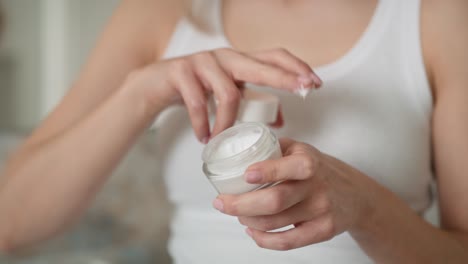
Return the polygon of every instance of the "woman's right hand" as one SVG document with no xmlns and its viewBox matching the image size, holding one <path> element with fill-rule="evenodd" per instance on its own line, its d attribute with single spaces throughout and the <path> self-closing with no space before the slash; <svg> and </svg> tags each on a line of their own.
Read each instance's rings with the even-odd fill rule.
<svg viewBox="0 0 468 264">
<path fill-rule="evenodd" d="M 183 102 L 188 110 L 193 128 L 198 139 L 203 143 L 207 143 L 209 139 L 232 125 L 235 121 L 241 96 L 238 85 L 247 82 L 285 90 L 291 92 L 297 92 L 298 87 L 317 88 L 323 84 L 319 78 L 306 63 L 283 49 L 276 49 L 268 51 L 253 53 L 243 53 L 226 48 L 210 51 L 206 51 L 183 57 L 162 61 L 149 65 L 130 74 L 126 82 L 132 89 L 143 88 L 143 94 L 146 99 L 150 109 L 149 111 L 155 115 L 165 107 L 178 102 Z M 208 96 L 212 93 L 219 103 L 217 108 L 216 119 L 212 132 L 210 133 L 207 105 Z"/>
</svg>

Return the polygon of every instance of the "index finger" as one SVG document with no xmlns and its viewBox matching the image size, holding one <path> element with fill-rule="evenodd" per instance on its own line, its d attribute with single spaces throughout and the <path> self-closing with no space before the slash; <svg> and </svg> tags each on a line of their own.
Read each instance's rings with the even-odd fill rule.
<svg viewBox="0 0 468 264">
<path fill-rule="evenodd" d="M 313 80 L 314 87 L 318 88 L 322 85 L 322 81 L 312 69 L 309 65 L 302 60 L 291 53 L 287 50 L 282 48 L 271 50 L 263 51 L 252 54 L 253 57 L 259 60 L 270 64 L 296 73 L 300 76 L 302 80 Z"/>
<path fill-rule="evenodd" d="M 279 184 L 275 186 L 239 195 L 221 195 L 214 201 L 215 205 L 221 203 L 223 204 L 221 211 L 226 214 L 234 216 L 252 216 L 271 215 L 279 213 L 302 201 L 307 191 L 308 186 L 296 181 L 292 181 Z"/>
<path fill-rule="evenodd" d="M 216 118 L 211 137 L 213 137 L 225 129 L 233 125 L 237 116 L 239 103 L 241 95 L 239 90 L 232 79 L 229 78 L 221 67 L 216 59 L 209 53 L 200 53 L 195 58 L 195 62 L 197 66 L 197 72 L 202 79 L 209 85 L 214 94 L 215 98 L 218 102 L 216 113 Z"/>
<path fill-rule="evenodd" d="M 311 88 L 314 86 L 313 80 L 304 81 L 297 73 L 286 70 L 280 67 L 275 66 L 260 62 L 251 57 L 237 53 L 233 51 L 224 50 L 222 51 L 218 51 L 218 60 L 223 67 L 236 81 L 242 81 L 264 86 L 268 86 L 279 89 L 282 89 L 293 93 L 296 92 L 301 85 Z"/>
</svg>

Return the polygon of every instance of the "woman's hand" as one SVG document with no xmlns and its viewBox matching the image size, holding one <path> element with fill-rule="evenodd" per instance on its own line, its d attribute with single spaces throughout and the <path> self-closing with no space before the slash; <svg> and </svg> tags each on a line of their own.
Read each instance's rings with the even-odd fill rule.
<svg viewBox="0 0 468 264">
<path fill-rule="evenodd" d="M 241 53 L 230 49 L 225 48 L 203 52 L 188 56 L 168 60 L 152 64 L 131 74 L 127 81 L 132 87 L 144 87 L 144 95 L 148 100 L 150 107 L 150 112 L 157 112 L 171 104 L 183 101 L 188 109 L 192 125 L 199 140 L 205 143 L 213 136 L 232 125 L 235 121 L 241 95 L 238 85 L 246 82 L 278 88 L 292 92 L 296 92 L 301 85 L 308 88 L 320 87 L 321 81 L 313 72 L 307 64 L 283 49 L 279 49 L 251 54 Z M 207 109 L 207 97 L 211 92 L 219 102 L 217 109 L 215 124 L 212 133 L 210 133 Z"/>
<path fill-rule="evenodd" d="M 276 160 L 270 160 L 257 163 L 249 167 L 245 175 L 246 181 L 250 183 L 263 183 L 282 182 L 276 186 L 240 195 L 220 195 L 214 202 L 214 207 L 226 214 L 238 216 L 240 223 L 248 227 L 246 231 L 256 242 L 260 247 L 278 250 L 288 250 L 328 240 L 343 232 L 357 227 L 364 216 L 368 217 L 373 208 L 372 203 L 377 184 L 360 172 L 346 164 L 319 151 L 310 145 L 287 139 L 281 139 L 280 143 L 284 157 Z M 285 227 L 293 224 L 295 228 L 280 232 L 266 232 Z"/>
</svg>

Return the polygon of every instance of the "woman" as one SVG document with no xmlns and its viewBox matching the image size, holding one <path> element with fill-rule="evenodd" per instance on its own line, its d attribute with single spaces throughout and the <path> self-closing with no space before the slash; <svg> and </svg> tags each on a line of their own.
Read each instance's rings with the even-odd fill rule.
<svg viewBox="0 0 468 264">
<path fill-rule="evenodd" d="M 12 250 L 35 244 L 61 231 L 81 214 L 129 147 L 161 111 L 182 98 L 188 111 L 174 110 L 157 127 L 169 195 L 176 207 L 172 225 L 171 252 L 177 263 L 252 263 L 256 261 L 260 263 L 466 263 L 468 259 L 468 180 L 466 176 L 468 148 L 468 88 L 468 32 L 461 26 L 468 23 L 468 3 L 464 1 L 374 0 L 352 1 L 209 1 L 201 21 L 196 7 L 189 16 L 182 1 L 126 0 L 120 6 L 78 81 L 61 103 L 10 160 L 0 191 L 0 236 L 3 250 Z M 208 204 L 216 195 L 202 174 L 197 158 L 202 148 L 188 128 L 190 121 L 198 141 L 205 142 L 233 123 L 240 95 L 235 83 L 252 82 L 293 91 L 298 85 L 319 86 L 321 82 L 306 64 L 313 66 L 325 85 L 303 102 L 295 96 L 280 93 L 285 125 L 277 134 L 289 137 L 281 141 L 284 158 L 252 165 L 245 174 L 246 181 L 253 183 L 285 181 L 274 187 L 237 196 L 220 195 L 212 203 L 221 213 L 211 210 Z M 442 228 L 436 228 L 425 222 L 420 216 L 432 201 L 428 186 L 435 171 L 438 185 Z M 209 130 L 205 95 L 211 92 L 221 101 L 213 131 Z M 236 217 L 259 247 L 242 234 Z M 274 233 L 266 232 L 291 225 L 296 225 L 293 229 Z M 282 49 L 270 50 L 274 47 L 284 47 L 301 60 Z"/>
</svg>

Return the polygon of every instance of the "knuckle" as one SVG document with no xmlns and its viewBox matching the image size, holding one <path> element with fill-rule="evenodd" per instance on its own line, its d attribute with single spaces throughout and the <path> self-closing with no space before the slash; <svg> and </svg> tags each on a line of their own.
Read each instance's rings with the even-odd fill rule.
<svg viewBox="0 0 468 264">
<path fill-rule="evenodd" d="M 193 98 L 188 101 L 188 107 L 194 111 L 197 112 L 202 112 L 206 111 L 207 107 L 207 102 L 205 98 Z"/>
<path fill-rule="evenodd" d="M 263 79 L 263 75 L 264 75 L 262 71 L 258 71 L 255 73 L 250 72 L 243 70 L 239 70 L 239 71 L 234 73 L 234 77 L 237 79 L 248 79 L 250 83 L 259 84 L 263 83 L 264 77 Z"/>
<path fill-rule="evenodd" d="M 220 100 L 220 104 L 231 106 L 236 105 L 240 102 L 240 94 L 238 90 L 230 89 L 226 89 L 219 99 Z"/>
<path fill-rule="evenodd" d="M 283 197 L 284 196 L 281 192 L 276 190 L 277 191 L 273 191 L 270 195 L 269 202 L 266 209 L 267 213 L 272 214 L 278 213 L 282 211 L 283 211 L 285 204 Z"/>
<path fill-rule="evenodd" d="M 274 198 L 280 201 L 285 201 L 290 195 L 290 193 L 287 187 L 289 186 L 287 185 L 278 185 L 277 188 L 274 188 L 273 191 Z"/>
<path fill-rule="evenodd" d="M 235 52 L 232 48 L 224 47 L 222 48 L 217 49 L 216 48 L 215 53 L 218 53 L 223 54 L 221 53 L 227 54 Z"/>
<path fill-rule="evenodd" d="M 317 167 L 316 160 L 315 158 L 310 156 L 310 155 L 303 154 L 301 158 L 302 160 L 302 169 L 305 176 L 310 177 L 314 175 Z"/>
<path fill-rule="evenodd" d="M 307 208 L 308 212 L 314 215 L 315 216 L 322 217 L 327 216 L 332 213 L 333 206 L 331 201 L 330 201 L 326 195 L 320 194 L 317 199 L 310 204 Z M 320 189 L 318 192 L 322 192 L 323 193 Z"/>
<path fill-rule="evenodd" d="M 317 207 L 315 210 L 316 212 L 320 212 L 324 214 L 326 214 L 332 211 L 332 204 L 330 200 L 326 197 L 324 197 L 318 201 Z"/>
<path fill-rule="evenodd" d="M 215 50 L 212 52 L 213 56 L 220 65 L 224 68 L 229 71 L 231 71 L 230 74 L 233 75 L 235 74 L 233 66 L 234 58 L 239 58 L 238 54 L 239 55 L 243 55 L 242 53 L 231 48 L 225 47 L 224 48 L 220 48 Z"/>
<path fill-rule="evenodd" d="M 246 226 L 247 226 L 247 222 L 245 217 L 238 217 L 238 221 L 241 225 Z"/>
<path fill-rule="evenodd" d="M 335 236 L 336 228 L 335 224 L 332 218 L 333 217 L 326 217 L 321 226 L 320 233 L 319 235 L 322 241 L 326 241 L 330 240 Z"/>
<path fill-rule="evenodd" d="M 179 74 L 183 74 L 191 70 L 191 66 L 190 62 L 187 59 L 183 58 L 179 58 L 181 59 L 176 59 L 172 61 L 169 65 L 170 72 L 174 74 L 174 76 L 178 76 Z"/>
<path fill-rule="evenodd" d="M 271 170 L 269 171 L 269 175 L 267 172 L 266 177 L 271 181 L 276 181 L 280 180 L 280 172 L 279 174 L 280 169 L 280 165 L 276 162 L 273 161 L 269 164 L 271 164 Z"/>
<path fill-rule="evenodd" d="M 214 60 L 213 59 L 214 55 L 212 51 L 201 51 L 203 52 L 199 52 L 193 55 L 192 54 L 192 59 L 197 62 L 201 62 Z"/>
<path fill-rule="evenodd" d="M 234 201 L 230 203 L 225 203 L 225 213 L 229 214 L 230 215 L 234 215 L 234 216 L 239 214 L 240 208 L 240 204 L 236 201 Z"/>
<path fill-rule="evenodd" d="M 296 145 L 297 149 L 303 152 L 309 152 L 311 148 L 311 145 L 308 144 L 303 142 L 297 142 Z"/>
<path fill-rule="evenodd" d="M 267 243 L 262 239 L 258 238 L 254 238 L 254 240 L 258 247 L 266 249 L 267 247 Z"/>
<path fill-rule="evenodd" d="M 297 142 L 294 142 L 289 149 L 290 152 L 293 153 L 306 153 L 306 145 L 304 143 L 295 141 Z"/>
<path fill-rule="evenodd" d="M 288 239 L 283 236 L 279 236 L 277 241 L 276 244 L 277 249 L 281 251 L 285 251 L 290 250 L 294 248 L 293 243 Z"/>
<path fill-rule="evenodd" d="M 272 220 L 267 217 L 262 216 L 257 218 L 257 228 L 262 231 L 269 231 L 275 229 L 275 224 Z"/>
</svg>

